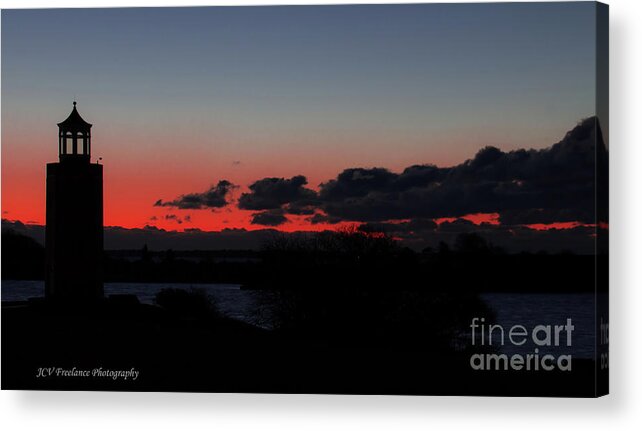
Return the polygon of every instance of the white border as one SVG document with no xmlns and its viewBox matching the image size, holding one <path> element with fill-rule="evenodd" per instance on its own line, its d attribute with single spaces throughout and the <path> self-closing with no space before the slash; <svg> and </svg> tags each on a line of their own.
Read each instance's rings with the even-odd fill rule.
<svg viewBox="0 0 642 431">
<path fill-rule="evenodd" d="M 371 430 L 445 428 L 457 430 L 552 430 L 567 429 L 596 430 L 640 429 L 642 414 L 642 334 L 642 280 L 638 268 L 642 267 L 642 168 L 642 133 L 638 130 L 641 123 L 642 29 L 638 17 L 642 17 L 640 0 L 614 0 L 610 2 L 611 92 L 610 121 L 611 191 L 611 291 L 610 336 L 611 396 L 599 399 L 557 399 L 509 398 L 283 395 L 53 392 L 1 391 L 0 396 L 0 428 L 7 430 L 83 430 L 146 429 L 155 430 L 200 429 L 232 429 L 291 430 L 312 429 L 324 430 L 361 428 Z M 151 0 L 125 1 L 86 1 L 0 0 L 1 8 L 117 6 L 165 6 L 223 4 L 271 4 L 269 1 L 193 1 L 185 2 Z M 339 1 L 284 1 L 278 4 L 348 3 Z M 393 1 L 355 1 L 349 3 L 389 3 Z"/>
</svg>

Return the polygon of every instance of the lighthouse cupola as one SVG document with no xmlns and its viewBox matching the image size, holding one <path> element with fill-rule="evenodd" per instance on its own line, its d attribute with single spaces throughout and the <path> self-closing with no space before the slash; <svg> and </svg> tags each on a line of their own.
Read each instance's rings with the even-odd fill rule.
<svg viewBox="0 0 642 431">
<path fill-rule="evenodd" d="M 59 133 L 59 157 L 61 162 L 69 160 L 84 161 L 89 162 L 91 151 L 91 129 L 92 125 L 84 120 L 79 113 L 76 106 L 76 101 L 74 101 L 72 111 L 64 122 L 58 123 Z"/>
</svg>

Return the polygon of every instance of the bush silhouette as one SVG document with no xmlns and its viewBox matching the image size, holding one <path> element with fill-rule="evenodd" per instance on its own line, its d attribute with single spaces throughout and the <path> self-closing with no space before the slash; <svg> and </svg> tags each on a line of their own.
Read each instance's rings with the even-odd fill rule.
<svg viewBox="0 0 642 431">
<path fill-rule="evenodd" d="M 212 297 L 208 295 L 205 289 L 192 288 L 188 290 L 176 288 L 164 288 L 157 293 L 155 299 L 155 303 L 165 309 L 180 316 L 191 317 L 217 317 L 218 313 L 216 305 Z"/>
<path fill-rule="evenodd" d="M 435 283 L 426 275 L 417 254 L 398 245 L 396 241 L 385 233 L 350 227 L 333 232 L 323 232 L 297 238 L 283 236 L 275 238 L 263 246 L 264 258 L 269 269 L 261 280 L 264 288 L 270 290 L 266 305 L 272 308 L 272 326 L 283 333 L 352 345 L 402 345 L 407 348 L 447 352 L 466 347 L 460 341 L 472 317 L 485 316 L 491 321 L 492 313 L 474 292 L 455 289 L 449 283 Z"/>
<path fill-rule="evenodd" d="M 45 248 L 32 238 L 17 232 L 12 229 L 7 229 L 2 231 L 2 246 L 4 253 L 2 253 L 2 279 L 43 279 L 44 275 L 45 261 Z"/>
</svg>

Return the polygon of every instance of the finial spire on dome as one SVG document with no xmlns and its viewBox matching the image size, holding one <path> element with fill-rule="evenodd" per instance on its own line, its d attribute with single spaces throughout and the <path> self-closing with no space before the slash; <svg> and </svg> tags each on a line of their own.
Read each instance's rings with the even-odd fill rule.
<svg viewBox="0 0 642 431">
<path fill-rule="evenodd" d="M 90 129 L 92 125 L 88 123 L 82 118 L 78 112 L 76 107 L 77 103 L 74 98 L 72 111 L 69 115 L 64 121 L 57 124 L 61 129 L 65 131 L 86 131 Z"/>
</svg>

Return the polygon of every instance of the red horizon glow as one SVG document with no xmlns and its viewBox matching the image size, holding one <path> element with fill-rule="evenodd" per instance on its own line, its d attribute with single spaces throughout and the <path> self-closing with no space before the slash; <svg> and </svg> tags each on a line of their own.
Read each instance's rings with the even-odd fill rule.
<svg viewBox="0 0 642 431">
<path fill-rule="evenodd" d="M 306 220 L 309 216 L 288 215 L 288 223 L 274 227 L 251 224 L 252 212 L 238 209 L 234 202 L 257 179 L 268 177 L 290 177 L 304 173 L 308 179 L 308 187 L 318 191 L 319 184 L 336 177 L 337 173 L 355 163 L 350 157 L 341 160 L 339 154 L 307 159 L 298 154 L 294 157 L 277 157 L 262 153 L 257 155 L 245 154 L 245 161 L 236 164 L 230 154 L 216 159 L 199 147 L 186 152 L 170 152 L 169 142 L 161 141 L 140 143 L 124 153 L 100 143 L 99 134 L 93 148 L 101 148 L 100 155 L 106 160 L 104 172 L 104 226 L 119 226 L 125 228 L 140 228 L 151 226 L 170 231 L 182 231 L 195 228 L 205 231 L 218 231 L 229 228 L 234 229 L 256 230 L 273 228 L 283 232 L 335 230 L 340 227 L 361 223 L 348 221 L 337 224 L 313 224 Z M 3 131 L 2 190 L 2 218 L 19 220 L 26 224 L 45 224 L 45 168 L 47 163 L 55 160 L 56 143 L 55 137 L 34 135 L 25 130 L 20 133 Z M 232 193 L 232 204 L 220 209 L 182 210 L 169 207 L 155 207 L 154 202 L 159 199 L 170 200 L 186 193 L 205 191 L 212 184 L 221 179 L 226 179 L 241 186 Z M 437 224 L 463 219 L 478 225 L 500 225 L 499 213 L 475 213 L 434 219 Z M 534 230 L 567 229 L 590 225 L 574 221 L 523 225 Z M 391 171 L 402 171 L 405 167 L 413 164 L 410 159 L 399 158 L 388 161 Z M 37 142 L 42 151 L 24 151 L 33 142 Z M 389 220 L 390 223 L 399 223 L 405 220 Z M 156 148 L 151 157 L 149 151 L 152 146 Z M 431 160 L 427 155 L 420 159 Z M 384 163 L 367 163 L 373 166 Z M 451 164 L 445 161 L 441 166 Z"/>
<path fill-rule="evenodd" d="M 567 229 L 571 229 L 579 227 L 584 227 L 595 228 L 597 224 L 592 224 L 584 223 L 577 221 L 571 221 L 567 222 L 540 223 L 532 224 L 528 224 L 523 226 L 534 230 L 543 231 L 555 229 L 562 230 Z M 603 228 L 601 224 L 599 227 Z"/>
<path fill-rule="evenodd" d="M 248 231 L 272 229 L 288 233 L 300 231 L 305 232 L 319 232 L 327 230 L 339 230 L 347 227 L 365 225 L 367 222 L 351 221 L 346 221 L 334 224 L 321 223 L 313 224 L 305 220 L 308 216 L 289 215 L 289 222 L 279 226 L 267 226 L 250 223 L 252 211 L 248 211 L 236 209 L 228 212 L 227 218 L 223 220 L 219 228 L 205 229 L 194 225 L 193 221 L 183 221 L 179 223 L 173 218 L 152 220 L 140 226 L 126 226 L 105 223 L 105 227 L 118 227 L 131 229 L 151 227 L 174 232 L 182 232 L 192 229 L 196 229 L 207 232 L 216 232 L 228 229 L 243 229 Z M 608 224 L 603 223 L 595 224 L 589 224 L 576 221 L 571 222 L 562 222 L 530 224 L 519 225 L 519 226 L 539 231 L 545 231 L 554 229 L 563 230 L 581 227 L 608 229 Z M 467 220 L 478 226 L 485 224 L 496 226 L 500 225 L 498 213 L 476 213 L 458 217 L 453 217 L 433 219 L 433 221 L 439 225 L 447 222 L 451 223 L 459 219 Z M 10 213 L 3 211 L 2 218 L 12 222 L 20 222 L 26 225 L 44 225 L 44 223 L 33 220 L 23 220 L 7 217 Z M 386 223 L 401 224 L 410 220 L 391 220 Z M 196 212 L 205 212 L 209 210 L 192 210 L 190 215 Z M 175 214 L 168 210 L 166 214 Z"/>
</svg>

